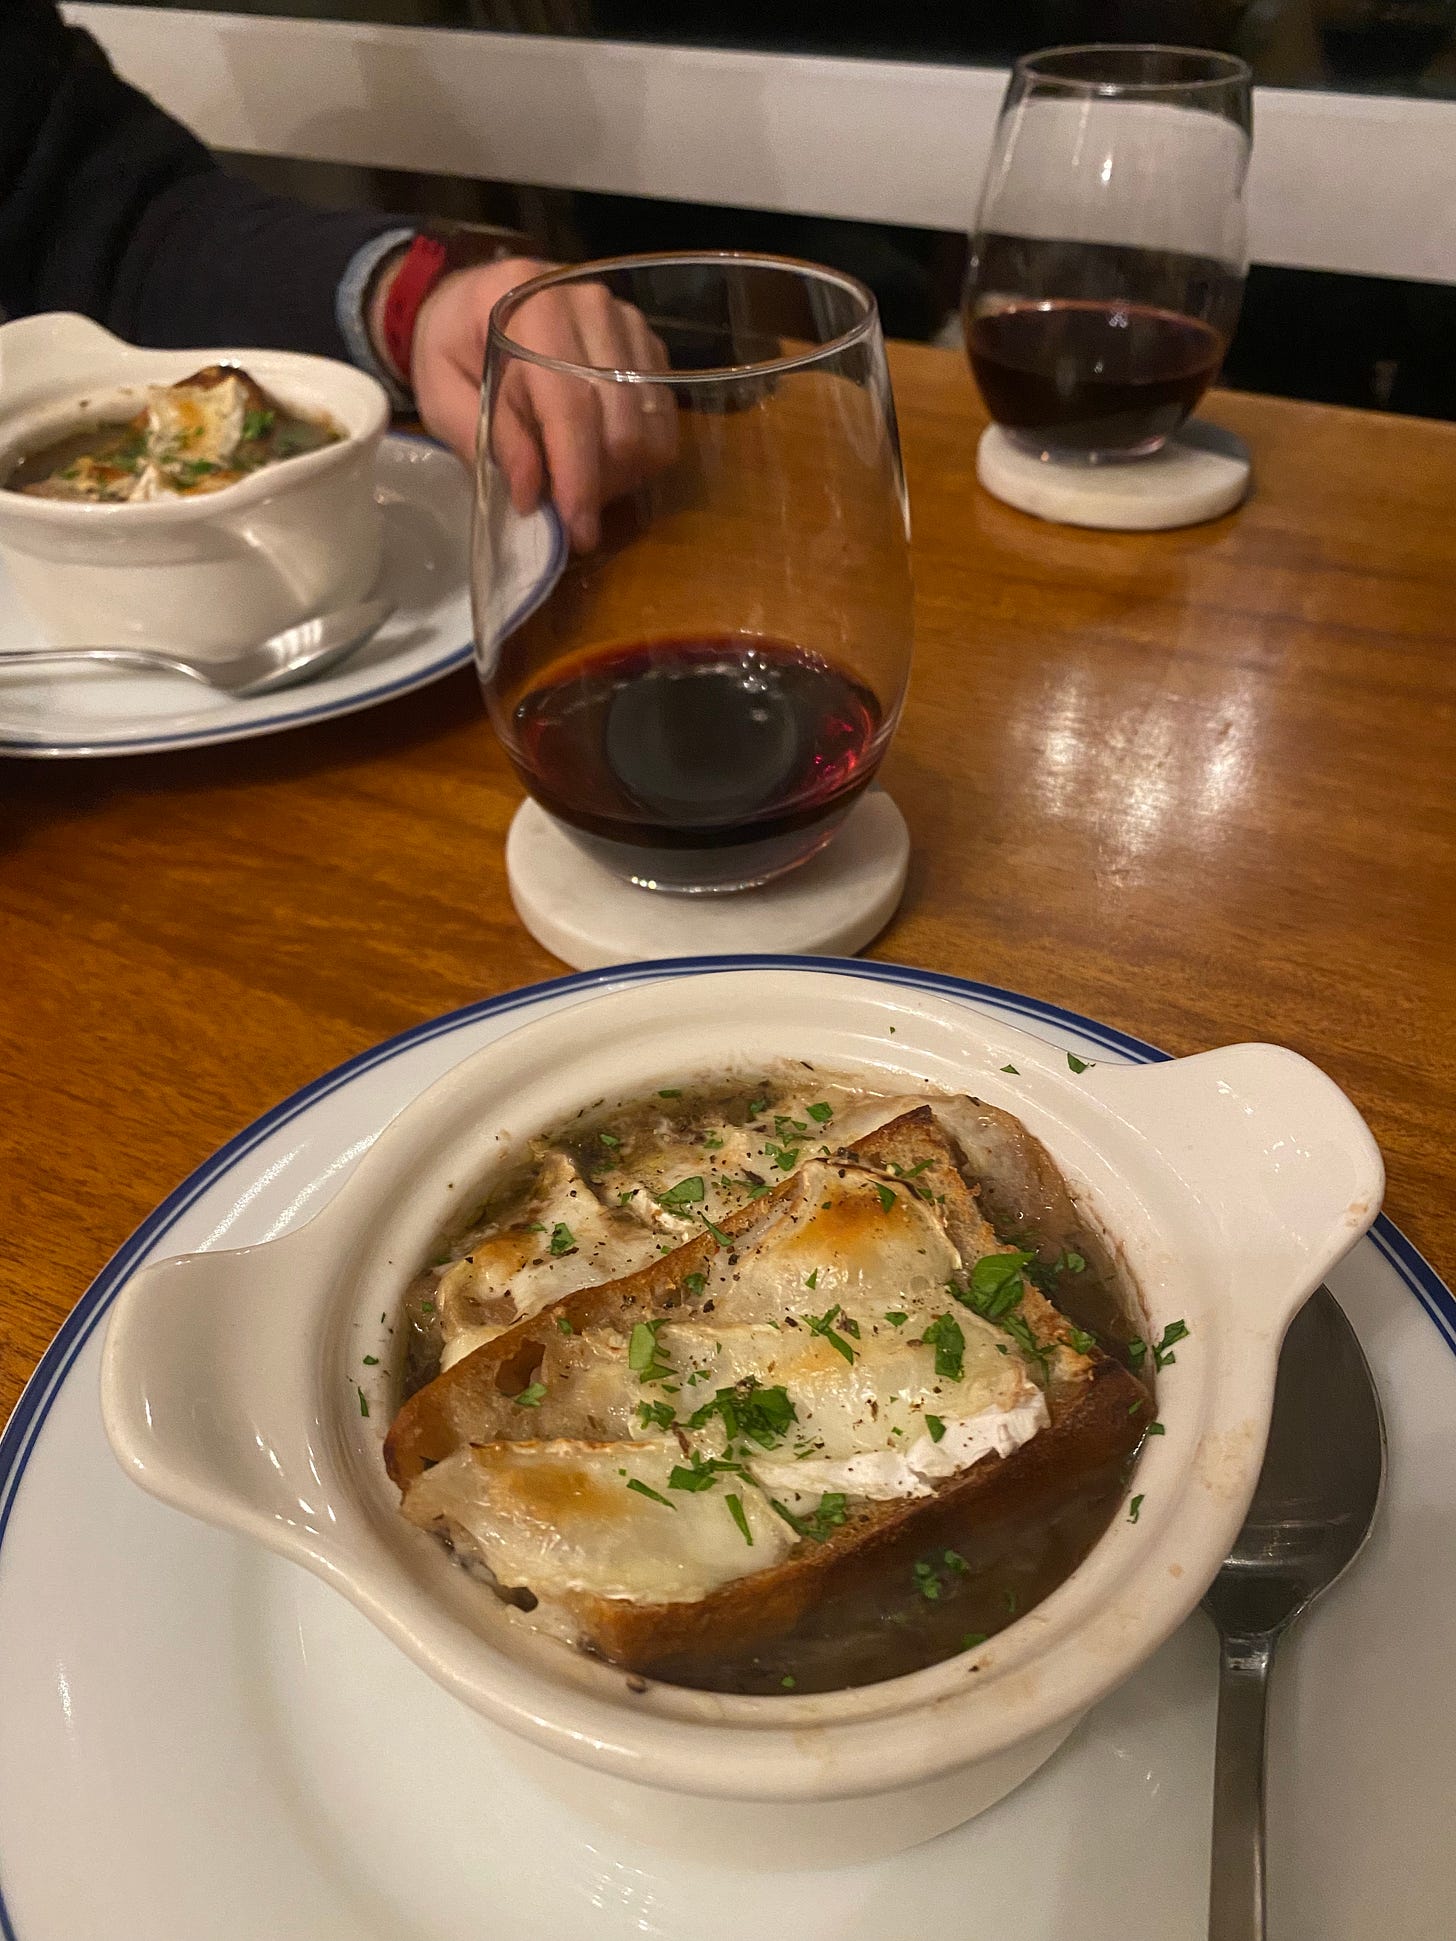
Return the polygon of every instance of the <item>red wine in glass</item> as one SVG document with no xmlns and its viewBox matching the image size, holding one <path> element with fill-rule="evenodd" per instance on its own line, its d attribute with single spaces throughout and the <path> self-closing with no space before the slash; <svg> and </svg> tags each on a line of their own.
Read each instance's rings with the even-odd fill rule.
<svg viewBox="0 0 1456 1941">
<path fill-rule="evenodd" d="M 648 885 L 727 888 L 740 881 L 761 881 L 803 858 L 806 830 L 828 837 L 874 775 L 889 735 L 872 690 L 828 660 L 790 642 L 753 634 L 724 633 L 609 644 L 553 664 L 497 723 L 514 766 L 531 795 L 615 870 Z"/>
<path fill-rule="evenodd" d="M 1138 455 L 1155 449 L 1184 423 L 1218 372 L 1227 345 L 1212 325 L 1176 311 L 1113 297 L 1013 301 L 966 319 L 967 354 L 989 411 L 1002 427 L 1037 448 L 1076 454 Z"/>
</svg>

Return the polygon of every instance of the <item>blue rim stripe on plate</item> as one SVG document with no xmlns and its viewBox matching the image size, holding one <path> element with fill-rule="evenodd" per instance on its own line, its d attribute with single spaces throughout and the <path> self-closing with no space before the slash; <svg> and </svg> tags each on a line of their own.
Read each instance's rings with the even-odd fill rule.
<svg viewBox="0 0 1456 1941">
<path fill-rule="evenodd" d="M 0 1436 L 0 1547 L 26 1468 L 52 1406 L 81 1351 L 127 1279 L 205 1191 L 274 1132 L 363 1073 L 411 1049 L 487 1018 L 504 1016 L 556 996 L 697 974 L 750 969 L 827 970 L 990 1005 L 1031 1022 L 1067 1028 L 1080 1038 L 1141 1063 L 1159 1062 L 1171 1056 L 1144 1041 L 1067 1009 L 988 984 L 939 973 L 857 959 L 738 955 L 653 961 L 565 975 L 472 1003 L 407 1029 L 354 1056 L 286 1098 L 220 1147 L 161 1202 L 110 1259 L 61 1325 L 22 1392 Z M 1451 1349 L 1456 1354 L 1456 1297 L 1415 1247 L 1383 1213 L 1368 1236 L 1414 1294 Z M 8 1913 L 0 1885 L 0 1941 L 21 1941 Z"/>
</svg>

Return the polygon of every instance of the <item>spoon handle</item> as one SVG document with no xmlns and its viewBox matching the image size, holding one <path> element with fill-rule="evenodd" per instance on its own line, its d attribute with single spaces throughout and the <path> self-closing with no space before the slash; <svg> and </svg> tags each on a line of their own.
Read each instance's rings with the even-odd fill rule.
<svg viewBox="0 0 1456 1941">
<path fill-rule="evenodd" d="M 1222 1637 L 1216 1750 L 1210 1894 L 1209 1941 L 1265 1941 L 1265 1757 L 1267 1681 L 1274 1648 L 1273 1636 Z"/>
<path fill-rule="evenodd" d="M 0 651 L 0 675 L 10 666 L 41 663 L 102 662 L 112 665 L 179 672 L 196 679 L 206 679 L 195 666 L 159 651 L 116 647 L 48 647 Z"/>
</svg>

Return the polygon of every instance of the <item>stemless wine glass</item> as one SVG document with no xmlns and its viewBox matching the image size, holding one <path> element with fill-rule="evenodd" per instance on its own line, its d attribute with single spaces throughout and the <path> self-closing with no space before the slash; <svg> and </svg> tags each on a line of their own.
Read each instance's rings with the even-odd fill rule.
<svg viewBox="0 0 1456 1941">
<path fill-rule="evenodd" d="M 848 275 L 767 255 L 702 254 L 626 258 L 550 272 L 507 296 L 492 313 L 478 461 L 473 576 L 478 667 L 492 723 L 529 795 L 614 874 L 648 889 L 690 893 L 750 888 L 794 868 L 823 847 L 877 770 L 897 722 L 910 662 L 912 635 L 907 503 L 882 336 L 873 295 Z M 582 322 L 577 337 L 616 349 L 577 361 L 536 347 L 560 342 L 564 297 Z"/>
<path fill-rule="evenodd" d="M 1044 50 L 1016 62 L 997 129 L 968 270 L 963 316 L 968 356 L 989 412 L 1015 443 L 1049 459 L 1080 461 L 1140 457 L 1156 451 L 1182 425 L 1218 372 L 1238 315 L 1246 269 L 1244 194 L 1251 143 L 1250 71 L 1242 60 L 1222 53 L 1155 45 L 1091 45 Z"/>
</svg>

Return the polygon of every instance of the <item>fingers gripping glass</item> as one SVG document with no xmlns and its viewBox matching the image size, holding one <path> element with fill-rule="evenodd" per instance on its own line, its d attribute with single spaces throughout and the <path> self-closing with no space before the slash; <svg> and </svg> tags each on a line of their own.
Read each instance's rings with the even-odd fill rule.
<svg viewBox="0 0 1456 1941">
<path fill-rule="evenodd" d="M 1054 459 L 1090 461 L 1154 453 L 1182 425 L 1217 374 L 1238 315 L 1246 269 L 1244 194 L 1251 139 L 1250 74 L 1235 57 L 1173 46 L 1089 46 L 1048 50 L 1017 61 L 998 125 L 972 248 L 964 302 L 965 337 L 971 364 L 990 415 L 1024 448 Z"/>
<path fill-rule="evenodd" d="M 598 263 L 540 278 L 501 302 L 492 317 L 479 457 L 473 570 L 478 663 L 491 719 L 526 789 L 581 845 L 619 875 L 648 888 L 693 892 L 746 888 L 792 869 L 822 847 L 874 775 L 896 725 L 912 650 L 908 522 L 893 406 L 874 298 L 851 278 L 778 258 L 707 254 Z"/>
</svg>

